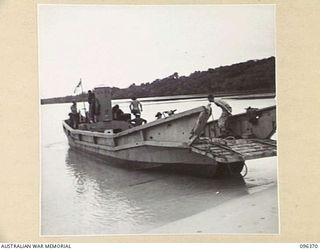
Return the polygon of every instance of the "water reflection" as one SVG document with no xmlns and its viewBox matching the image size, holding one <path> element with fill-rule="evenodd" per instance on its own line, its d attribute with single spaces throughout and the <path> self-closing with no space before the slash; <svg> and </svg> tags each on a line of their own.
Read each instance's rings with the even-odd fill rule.
<svg viewBox="0 0 320 250">
<path fill-rule="evenodd" d="M 133 230 L 135 225 L 139 224 L 139 216 L 141 208 L 135 204 L 133 200 L 128 199 L 125 192 L 121 191 L 121 186 L 116 185 L 118 172 L 115 174 L 110 171 L 106 171 L 99 161 L 94 161 L 70 149 L 69 148 L 66 159 L 66 165 L 68 174 L 73 176 L 74 180 L 73 182 L 74 188 L 77 193 L 77 203 L 86 203 L 86 210 L 94 225 L 98 223 L 109 228 L 108 233 L 114 233 L 117 227 L 125 231 L 129 231 Z"/>
<path fill-rule="evenodd" d="M 84 155 L 80 152 L 69 149 L 66 158 L 66 165 L 68 174 L 73 177 L 73 184 L 76 195 L 76 201 L 78 205 L 85 203 L 85 212 L 93 225 L 100 224 L 99 228 L 104 227 L 99 233 L 140 233 L 162 225 L 172 221 L 186 217 L 220 204 L 228 200 L 249 194 L 243 178 L 225 178 L 221 179 L 201 178 L 194 176 L 188 172 L 184 175 L 180 170 L 176 172 L 171 169 L 141 170 L 132 170 L 109 165 L 104 161 L 92 158 L 86 154 Z"/>
</svg>

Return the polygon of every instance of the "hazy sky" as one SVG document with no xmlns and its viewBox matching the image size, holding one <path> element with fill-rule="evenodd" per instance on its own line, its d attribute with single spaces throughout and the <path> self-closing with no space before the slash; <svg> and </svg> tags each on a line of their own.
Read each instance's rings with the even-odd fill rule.
<svg viewBox="0 0 320 250">
<path fill-rule="evenodd" d="M 181 75 L 188 75 L 197 70 L 203 70 L 245 61 L 252 59 L 260 59 L 275 55 L 275 5 L 164 5 L 160 6 L 124 5 L 38 5 L 39 65 L 40 94 L 42 98 L 58 96 L 71 95 L 80 78 L 82 78 L 84 92 L 98 85 L 114 86 L 122 88 L 127 87 L 133 83 L 139 84 L 145 82 L 149 82 L 166 77 L 177 71 Z"/>
</svg>

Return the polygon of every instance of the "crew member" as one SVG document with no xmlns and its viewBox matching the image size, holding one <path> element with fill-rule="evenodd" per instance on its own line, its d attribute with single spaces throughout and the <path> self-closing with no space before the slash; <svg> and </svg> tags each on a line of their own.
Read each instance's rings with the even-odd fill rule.
<svg viewBox="0 0 320 250">
<path fill-rule="evenodd" d="M 213 95 L 209 94 L 208 99 L 210 103 L 213 102 L 214 104 L 222 109 L 222 112 L 220 117 L 218 120 L 218 127 L 219 127 L 222 134 L 224 134 L 226 131 L 226 121 L 228 117 L 232 115 L 232 108 L 229 104 L 224 101 L 220 99 L 216 99 Z"/>
<path fill-rule="evenodd" d="M 158 119 L 161 119 L 162 117 L 162 113 L 160 112 L 156 112 L 158 113 L 154 116 Z"/>
<path fill-rule="evenodd" d="M 140 114 L 136 114 L 136 117 L 134 119 L 130 120 L 130 123 L 134 126 L 138 126 L 146 123 L 148 122 L 144 119 L 140 117 Z"/>
<path fill-rule="evenodd" d="M 75 101 L 73 101 L 71 107 L 70 106 L 71 112 L 70 114 L 69 112 L 69 115 L 71 123 L 71 127 L 72 127 L 76 129 L 78 128 L 79 120 L 79 113 L 77 111 L 77 105 Z"/>
<path fill-rule="evenodd" d="M 141 103 L 135 98 L 137 97 L 133 97 L 131 102 L 130 103 L 129 107 L 132 114 L 136 116 L 136 114 L 141 114 L 142 110 L 143 111 Z"/>
<path fill-rule="evenodd" d="M 122 120 L 124 112 L 119 108 L 119 105 L 115 105 L 112 109 L 112 115 L 114 120 Z"/>
<path fill-rule="evenodd" d="M 95 109 L 96 105 L 94 104 L 96 104 L 95 95 L 91 90 L 88 91 L 88 95 L 89 111 L 89 118 L 90 122 L 94 122 L 95 120 L 95 113 L 96 113 Z"/>
</svg>

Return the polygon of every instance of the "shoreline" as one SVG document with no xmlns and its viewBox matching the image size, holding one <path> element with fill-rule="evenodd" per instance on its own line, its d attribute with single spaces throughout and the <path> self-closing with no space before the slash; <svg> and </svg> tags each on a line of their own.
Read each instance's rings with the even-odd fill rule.
<svg viewBox="0 0 320 250">
<path fill-rule="evenodd" d="M 252 194 L 246 195 L 224 203 L 199 213 L 167 224 L 145 232 L 147 234 L 219 234 L 279 234 L 279 223 L 277 189 L 277 185 L 274 185 L 266 189 Z"/>
<path fill-rule="evenodd" d="M 156 97 L 143 97 L 139 98 L 140 103 L 141 102 L 147 102 L 164 101 L 183 100 L 192 99 L 205 98 L 209 95 L 207 94 L 196 94 L 192 95 L 183 95 Z M 269 98 L 273 98 L 277 95 L 276 94 L 275 92 L 268 92 L 264 93 L 248 93 L 240 94 L 242 93 L 236 94 L 233 93 L 229 94 L 217 94 L 216 96 L 218 97 L 232 99 L 258 99 Z M 41 101 L 40 105 L 60 104 L 67 103 L 72 103 L 70 102 L 60 102 L 46 103 L 42 103 L 42 98 Z M 125 99 L 115 99 L 112 101 L 122 102 L 120 101 L 126 102 L 131 99 L 127 98 L 123 98 Z M 77 101 L 80 102 L 84 102 L 82 101 Z"/>
<path fill-rule="evenodd" d="M 185 99 L 183 100 L 190 99 L 207 98 L 208 94 L 199 94 L 197 95 L 182 95 L 176 96 L 158 97 L 148 97 L 148 99 L 146 101 L 144 98 L 140 98 L 141 103 L 142 102 L 161 101 L 167 101 L 178 100 Z M 227 95 L 217 94 L 216 96 L 218 97 L 232 99 L 258 99 L 269 98 L 273 98 L 275 97 L 275 93 L 261 93 L 257 94 L 247 94 L 231 95 L 233 94 Z M 121 100 L 129 100 L 127 99 L 118 99 Z"/>
</svg>

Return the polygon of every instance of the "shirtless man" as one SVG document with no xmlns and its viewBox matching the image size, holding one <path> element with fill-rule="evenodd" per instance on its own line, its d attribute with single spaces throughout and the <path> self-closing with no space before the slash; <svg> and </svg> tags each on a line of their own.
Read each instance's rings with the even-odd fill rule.
<svg viewBox="0 0 320 250">
<path fill-rule="evenodd" d="M 142 110 L 143 111 L 141 103 L 134 97 L 133 97 L 131 102 L 129 106 L 131 113 L 136 116 L 136 114 L 141 114 Z"/>
</svg>

